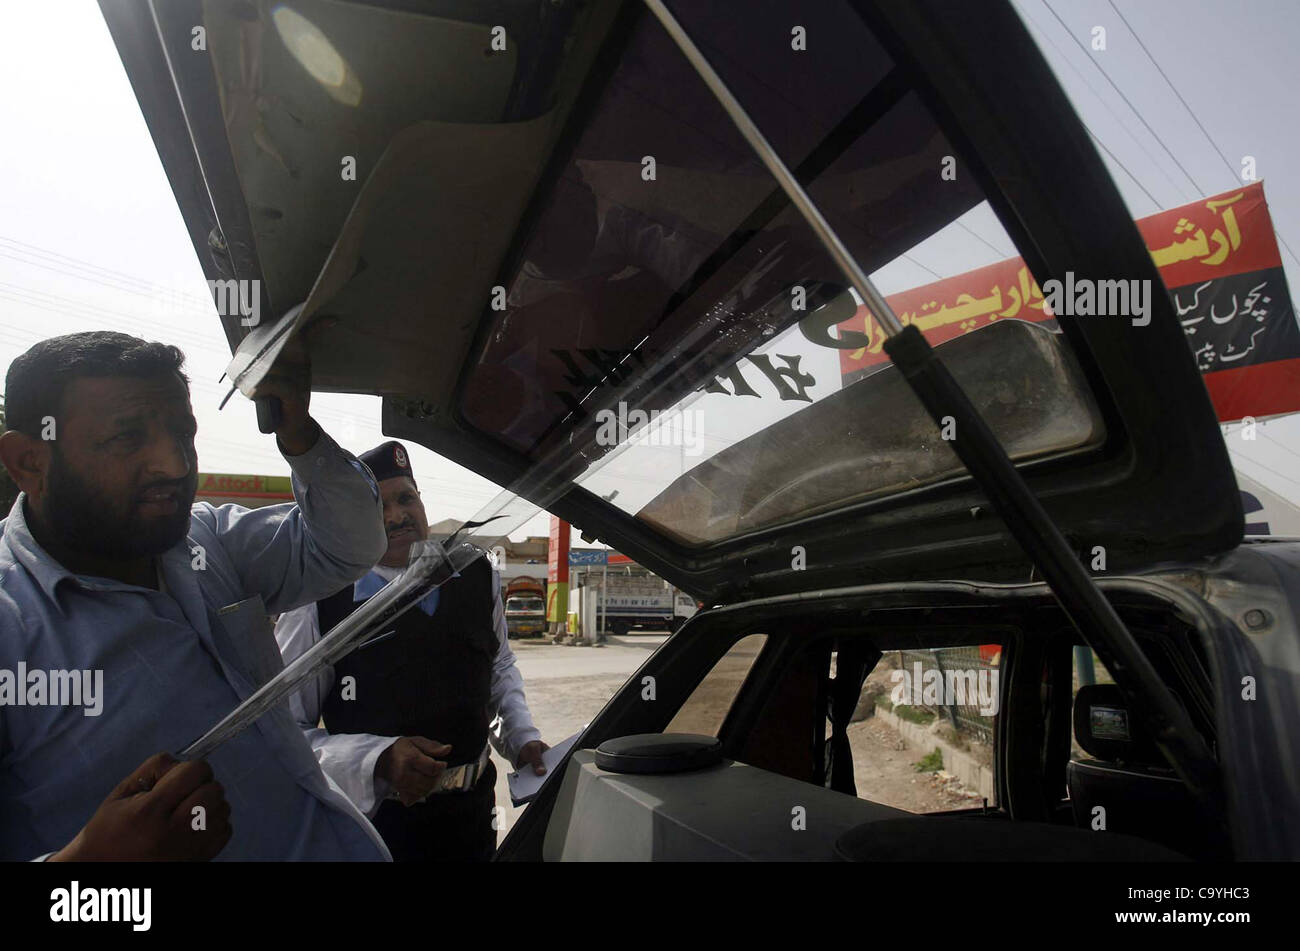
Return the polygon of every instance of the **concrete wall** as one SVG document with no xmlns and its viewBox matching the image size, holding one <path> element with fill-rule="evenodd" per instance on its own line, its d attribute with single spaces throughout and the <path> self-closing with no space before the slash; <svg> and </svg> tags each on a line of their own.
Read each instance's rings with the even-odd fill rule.
<svg viewBox="0 0 1300 951">
<path fill-rule="evenodd" d="M 977 791 L 992 804 L 995 800 L 993 769 L 984 766 L 968 753 L 953 746 L 934 731 L 935 727 L 943 721 L 922 725 L 905 720 L 877 704 L 874 715 L 895 729 L 910 746 L 924 753 L 930 753 L 937 747 L 942 753 L 944 771 L 954 776 L 968 788 Z"/>
</svg>

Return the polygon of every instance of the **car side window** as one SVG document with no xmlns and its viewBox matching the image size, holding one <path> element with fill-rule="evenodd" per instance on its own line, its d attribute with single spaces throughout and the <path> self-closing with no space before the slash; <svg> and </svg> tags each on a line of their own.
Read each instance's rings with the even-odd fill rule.
<svg viewBox="0 0 1300 951">
<path fill-rule="evenodd" d="M 714 736 L 718 734 L 749 672 L 767 641 L 766 634 L 752 634 L 741 638 L 720 658 L 671 720 L 663 732 L 693 733 Z"/>
<path fill-rule="evenodd" d="M 1001 696 L 1000 674 L 1001 646 L 987 645 L 886 651 L 866 678 L 857 707 L 846 730 L 852 757 L 857 797 L 919 814 L 996 805 L 994 774 L 996 723 Z"/>
<path fill-rule="evenodd" d="M 1091 648 L 1076 646 L 1073 651 L 1072 667 L 1073 671 L 1071 702 L 1072 712 L 1080 687 L 1091 684 L 1106 684 L 1115 683 L 1112 676 Z M 1078 743 L 1076 730 L 1072 721 L 1071 738 L 1071 759 L 1078 760 L 1089 758 L 1087 754 Z"/>
</svg>

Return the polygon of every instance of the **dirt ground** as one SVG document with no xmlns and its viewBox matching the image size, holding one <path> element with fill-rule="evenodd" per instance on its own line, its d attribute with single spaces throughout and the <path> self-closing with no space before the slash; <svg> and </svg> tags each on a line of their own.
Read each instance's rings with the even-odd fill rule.
<svg viewBox="0 0 1300 951">
<path fill-rule="evenodd" d="M 853 753 L 855 782 L 858 797 L 915 813 L 923 813 L 979 806 L 982 801 L 981 797 L 944 772 L 928 773 L 916 772 L 915 765 L 930 751 L 909 747 L 895 729 L 873 716 L 849 726 L 847 731 Z"/>
<path fill-rule="evenodd" d="M 932 812 L 977 806 L 982 803 L 982 797 L 942 770 L 935 772 L 918 772 L 915 767 L 932 749 L 910 747 L 896 729 L 874 715 L 850 724 L 847 731 L 853 755 L 855 782 L 859 797 L 916 813 Z M 863 688 L 864 695 L 879 693 L 889 697 L 893 671 L 889 665 L 881 665 L 870 673 Z M 991 765 L 991 750 L 947 734 L 948 739 Z"/>
</svg>

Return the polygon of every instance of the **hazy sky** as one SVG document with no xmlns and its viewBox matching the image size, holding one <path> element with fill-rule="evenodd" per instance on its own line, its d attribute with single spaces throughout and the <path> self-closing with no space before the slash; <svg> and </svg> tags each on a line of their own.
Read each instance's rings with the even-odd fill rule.
<svg viewBox="0 0 1300 951">
<path fill-rule="evenodd" d="M 217 382 L 230 358 L 196 258 L 142 117 L 97 6 L 90 0 L 47 0 L 41 3 L 7 3 L 0 41 L 0 242 L 0 367 L 41 338 L 77 330 L 109 328 L 176 343 L 188 354 L 202 470 L 287 474 L 272 437 L 258 434 L 251 404 L 238 395 L 218 414 L 216 407 L 227 386 Z M 1242 156 L 1254 155 L 1276 228 L 1290 248 L 1300 249 L 1300 179 L 1296 177 L 1297 109 L 1292 100 L 1295 50 L 1300 43 L 1300 5 L 1290 0 L 1144 0 L 1115 2 L 1213 139 L 1209 141 L 1106 0 L 1021 0 L 1016 3 L 1090 129 L 1116 157 L 1105 159 L 1135 218 L 1231 188 Z M 1235 462 L 1245 472 L 1292 502 L 1300 503 L 1300 420 L 1299 415 L 1264 423 L 1254 444 L 1228 435 Z M 431 519 L 470 517 L 498 491 L 492 483 L 415 445 L 412 456 Z M 381 442 L 378 398 L 315 393 L 312 412 L 338 441 L 356 452 Z M 926 262 L 944 277 L 1003 256 L 987 250 L 987 260 Z M 1294 298 L 1300 295 L 1300 262 L 1282 250 Z M 1094 26 L 1106 27 L 1107 50 L 1083 51 Z M 1152 135 L 1099 70 L 1099 65 L 1155 131 Z M 527 525 L 532 534 L 546 531 L 543 519 Z"/>
<path fill-rule="evenodd" d="M 1286 246 L 1280 249 L 1293 301 L 1300 295 L 1300 180 L 1296 160 L 1300 137 L 1294 93 L 1294 62 L 1300 34 L 1300 5 L 1292 0 L 1015 0 L 1015 4 L 1089 129 L 1114 156 L 1101 152 L 1135 219 L 1236 187 L 1243 157 L 1253 155 L 1275 228 Z M 1300 504 L 1300 417 L 1299 413 L 1259 425 L 1254 442 L 1244 441 L 1234 426 L 1225 438 L 1237 468 L 1292 502 Z M 1106 51 L 1091 51 L 1092 30 L 1099 25 L 1106 30 Z"/>
</svg>

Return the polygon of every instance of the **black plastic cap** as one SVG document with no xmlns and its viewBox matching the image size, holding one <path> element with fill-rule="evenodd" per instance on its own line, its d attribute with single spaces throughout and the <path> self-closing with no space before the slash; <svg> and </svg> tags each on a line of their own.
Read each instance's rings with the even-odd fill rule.
<svg viewBox="0 0 1300 951">
<path fill-rule="evenodd" d="M 630 735 L 611 739 L 601 744 L 595 751 L 594 758 L 596 765 L 603 770 L 616 773 L 665 774 L 692 771 L 716 765 L 722 761 L 722 744 L 718 738 L 708 735 L 664 733 Z"/>
</svg>

